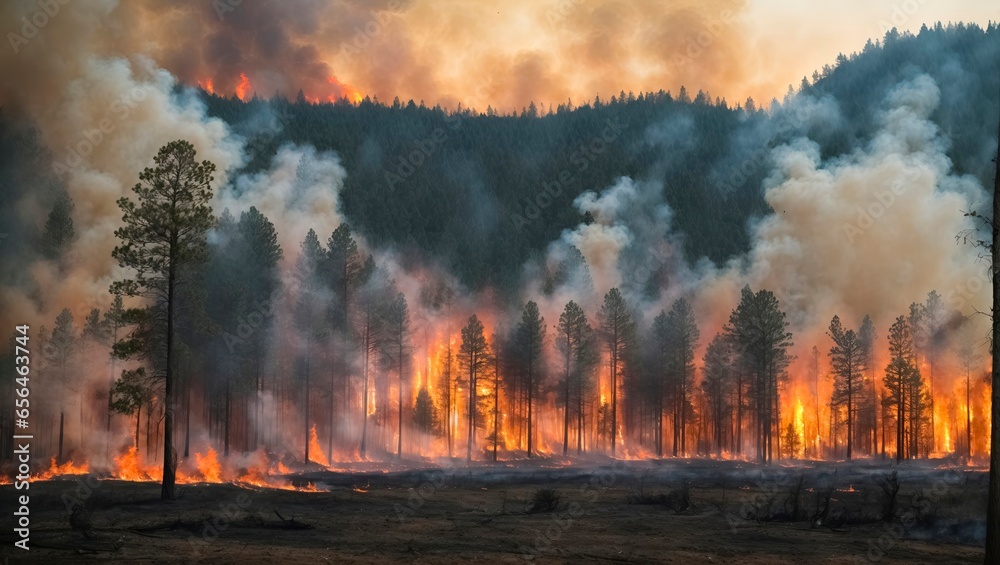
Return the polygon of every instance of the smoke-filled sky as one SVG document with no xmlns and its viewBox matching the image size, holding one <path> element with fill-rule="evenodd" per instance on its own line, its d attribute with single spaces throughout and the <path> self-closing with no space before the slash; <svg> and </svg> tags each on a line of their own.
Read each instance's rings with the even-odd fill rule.
<svg viewBox="0 0 1000 565">
<path fill-rule="evenodd" d="M 917 32 L 923 23 L 960 21 L 984 24 L 1000 18 L 1000 5 L 991 0 L 849 0 L 832 4 L 789 0 L 514 0 L 498 4 L 476 0 L 292 0 L 283 2 L 217 1 L 156 2 L 104 2 L 102 46 L 111 54 L 145 53 L 188 84 L 202 83 L 220 93 L 269 96 L 279 90 L 292 97 L 300 88 L 313 100 L 371 95 L 385 101 L 415 99 L 452 107 L 459 102 L 484 110 L 488 104 L 503 110 L 518 109 L 531 103 L 555 104 L 609 97 L 621 91 L 704 90 L 735 103 L 752 96 L 759 102 L 782 96 L 788 88 L 841 54 L 859 50 L 869 38 L 878 39 L 891 27 Z"/>
</svg>

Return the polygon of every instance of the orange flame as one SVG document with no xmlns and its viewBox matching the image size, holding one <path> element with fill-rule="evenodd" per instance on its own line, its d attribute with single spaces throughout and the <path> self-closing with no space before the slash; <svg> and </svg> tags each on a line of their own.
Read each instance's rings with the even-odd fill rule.
<svg viewBox="0 0 1000 565">
<path fill-rule="evenodd" d="M 206 79 L 197 81 L 198 86 L 210 94 L 215 94 L 214 88 L 213 81 L 210 77 Z"/>
<path fill-rule="evenodd" d="M 77 465 L 70 461 L 58 466 L 56 462 L 56 458 L 52 457 L 50 463 L 50 468 L 36 475 L 34 480 L 48 480 L 58 476 L 86 474 L 89 472 L 89 465 L 87 462 Z"/>
<path fill-rule="evenodd" d="M 236 94 L 239 99 L 243 100 L 247 100 L 247 94 L 250 90 L 251 87 L 249 79 L 244 73 L 240 73 L 240 81 L 236 88 Z"/>
<path fill-rule="evenodd" d="M 214 483 L 222 482 L 221 475 L 221 469 L 216 452 L 213 448 L 209 448 L 207 453 L 203 456 L 197 453 L 195 455 L 196 464 L 199 472 L 204 479 L 205 482 Z"/>
<path fill-rule="evenodd" d="M 325 466 L 329 465 L 329 461 L 324 454 L 318 440 L 315 423 L 310 430 L 309 450 L 310 452 L 310 460 L 314 462 Z"/>
</svg>

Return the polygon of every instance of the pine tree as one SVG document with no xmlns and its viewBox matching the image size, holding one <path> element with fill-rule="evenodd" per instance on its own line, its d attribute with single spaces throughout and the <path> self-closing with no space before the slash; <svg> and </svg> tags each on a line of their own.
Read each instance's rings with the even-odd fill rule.
<svg viewBox="0 0 1000 565">
<path fill-rule="evenodd" d="M 121 294 L 115 294 L 110 307 L 104 315 L 104 324 L 112 350 L 109 356 L 110 368 L 110 373 L 108 389 L 108 400 L 106 424 L 106 460 L 110 455 L 111 431 L 111 422 L 113 411 L 113 395 L 112 391 L 116 380 L 116 357 L 113 350 L 114 344 L 118 343 L 120 336 L 120 332 L 127 324 L 126 311 Z"/>
<path fill-rule="evenodd" d="M 863 320 L 858 332 L 858 337 L 861 347 L 860 353 L 862 369 L 862 390 L 859 399 L 861 406 L 859 414 L 859 424 L 863 425 L 865 437 L 869 438 L 870 448 L 870 453 L 877 454 L 879 444 L 877 436 L 879 404 L 877 386 L 875 375 L 875 349 L 876 333 L 874 324 L 870 316 L 866 315 Z"/>
<path fill-rule="evenodd" d="M 320 313 L 323 302 L 324 286 L 321 275 L 320 267 L 324 254 L 315 231 L 310 229 L 300 247 L 300 253 L 296 263 L 295 275 L 297 285 L 296 300 L 293 314 L 295 325 L 304 343 L 304 348 L 297 356 L 300 373 L 304 380 L 303 417 L 304 429 L 304 464 L 310 461 L 309 445 L 312 422 L 310 418 L 312 362 L 315 345 L 324 335 L 323 317 Z"/>
<path fill-rule="evenodd" d="M 406 380 L 404 369 L 409 363 L 410 341 L 410 324 L 408 308 L 405 296 L 401 293 L 397 293 L 393 301 L 389 304 L 386 316 L 386 357 L 390 362 L 394 362 L 398 380 L 398 420 L 397 457 L 402 458 L 403 412 L 403 406 L 404 388 Z"/>
<path fill-rule="evenodd" d="M 635 332 L 635 324 L 631 313 L 618 288 L 613 288 L 605 295 L 603 304 L 598 315 L 603 341 L 609 353 L 611 386 L 610 415 L 608 425 L 608 431 L 611 441 L 611 453 L 614 458 L 616 447 L 618 426 L 617 403 L 619 379 L 626 347 Z"/>
<path fill-rule="evenodd" d="M 831 366 L 835 380 L 833 397 L 831 401 L 832 405 L 837 407 L 846 406 L 847 437 L 846 444 L 846 457 L 851 460 L 853 452 L 857 395 L 861 389 L 861 383 L 863 366 L 863 345 L 854 330 L 844 329 L 838 316 L 834 316 L 829 327 L 828 335 L 834 341 L 829 353 L 831 361 Z"/>
<path fill-rule="evenodd" d="M 257 316 L 264 317 L 280 284 L 279 262 L 283 259 L 283 252 L 277 240 L 277 233 L 272 222 L 254 206 L 241 214 L 236 229 L 239 236 L 239 261 L 244 291 L 241 302 L 239 319 L 250 320 Z M 262 321 L 246 339 L 244 356 L 249 362 L 249 374 L 253 376 L 253 426 L 254 434 L 250 444 L 251 449 L 256 449 L 258 443 L 257 432 L 262 422 L 261 402 L 263 365 L 268 333 Z"/>
<path fill-rule="evenodd" d="M 913 389 L 911 382 L 920 377 L 916 364 L 916 358 L 910 324 L 906 317 L 899 316 L 889 330 L 888 341 L 890 360 L 885 369 L 884 384 L 886 392 L 885 403 L 895 409 L 896 429 L 896 459 L 897 463 L 908 457 L 906 437 L 908 414 L 912 401 L 909 396 Z"/>
<path fill-rule="evenodd" d="M 71 396 L 67 390 L 70 386 L 69 379 L 69 372 L 77 347 L 73 317 L 69 309 L 63 309 L 56 319 L 51 336 L 47 341 L 43 352 L 48 366 L 54 374 L 54 379 L 63 389 L 58 392 L 60 412 L 57 461 L 62 464 L 64 449 L 65 402 Z"/>
<path fill-rule="evenodd" d="M 461 332 L 462 341 L 459 353 L 459 361 L 462 369 L 467 378 L 467 383 L 469 390 L 468 421 L 467 450 L 467 460 L 471 461 L 473 448 L 478 409 L 477 392 L 477 378 L 487 365 L 489 349 L 484 333 L 484 328 L 477 316 L 473 314 Z"/>
<path fill-rule="evenodd" d="M 378 366 L 378 356 L 385 338 L 385 312 L 389 297 L 395 295 L 392 291 L 392 284 L 385 269 L 377 266 L 373 256 L 369 255 L 363 264 L 360 276 L 361 285 L 357 297 L 357 306 L 354 311 L 355 320 L 355 329 L 362 355 L 362 392 L 363 396 L 362 409 L 362 435 L 359 450 L 361 457 L 366 457 L 369 415 L 371 382 L 378 376 L 375 372 Z"/>
<path fill-rule="evenodd" d="M 191 267 L 204 261 L 206 257 L 206 234 L 215 221 L 209 203 L 212 197 L 211 184 L 215 166 L 207 161 L 197 162 L 195 148 L 187 141 L 174 141 L 161 148 L 154 160 L 155 167 L 145 169 L 140 175 L 140 181 L 133 189 L 138 199 L 138 204 L 124 197 L 117 202 L 123 213 L 124 226 L 114 232 L 122 243 L 113 250 L 112 255 L 120 265 L 135 270 L 134 278 L 114 283 L 111 292 L 134 296 L 142 295 L 150 298 L 155 308 L 163 310 L 165 338 L 164 401 L 166 408 L 164 431 L 164 463 L 161 498 L 166 500 L 175 498 L 176 451 L 173 444 L 174 410 L 174 331 L 178 291 Z"/>
<path fill-rule="evenodd" d="M 364 260 L 352 235 L 350 227 L 347 223 L 342 223 L 332 233 L 327 242 L 326 254 L 323 268 L 325 277 L 333 295 L 332 303 L 328 313 L 335 334 L 329 348 L 331 357 L 330 394 L 330 434 L 327 447 L 332 451 L 333 441 L 335 391 L 339 380 L 344 412 L 348 412 L 350 399 L 350 381 L 348 375 L 348 342 L 350 331 L 350 306 L 363 275 Z"/>
<path fill-rule="evenodd" d="M 653 401 L 657 412 L 655 438 L 657 457 L 663 457 L 663 426 L 664 408 L 668 395 L 672 401 L 674 391 L 669 390 L 669 382 L 671 378 L 671 328 L 666 312 L 662 311 L 654 318 L 651 333 L 653 343 L 652 347 L 653 361 L 650 376 L 652 380 L 652 387 Z M 674 426 L 677 423 L 675 417 Z"/>
<path fill-rule="evenodd" d="M 456 381 L 454 371 L 455 355 L 451 341 L 451 338 L 449 334 L 445 351 L 444 366 L 439 377 L 439 389 L 441 390 L 440 401 L 442 405 L 444 414 L 442 423 L 446 437 L 448 448 L 448 456 L 451 457 L 453 448 L 453 433 L 452 416 L 457 398 L 455 389 L 456 385 Z"/>
<path fill-rule="evenodd" d="M 790 360 L 787 351 L 793 345 L 792 334 L 787 331 L 788 324 L 775 296 L 772 292 L 763 289 L 754 294 L 748 285 L 742 289 L 740 303 L 732 313 L 724 330 L 751 376 L 750 395 L 755 407 L 755 418 L 758 460 L 769 464 L 773 458 L 773 439 L 781 431 L 777 429 L 780 418 L 778 411 L 779 401 L 779 384 L 785 373 Z"/>
<path fill-rule="evenodd" d="M 694 358 L 700 334 L 692 309 L 686 299 L 680 298 L 675 302 L 666 318 L 666 324 L 668 343 L 668 356 L 667 360 L 668 376 L 673 389 L 672 397 L 674 401 L 673 412 L 674 426 L 673 456 L 686 454 L 686 426 L 687 416 L 691 409 L 689 394 L 694 376 Z"/>
<path fill-rule="evenodd" d="M 577 453 L 582 453 L 583 417 L 583 400 L 591 374 L 598 360 L 593 344 L 592 333 L 584 312 L 573 300 L 565 305 L 564 310 L 559 319 L 557 346 L 563 358 L 563 375 L 562 392 L 564 407 L 563 446 L 563 455 L 568 454 L 569 432 L 575 391 L 577 426 Z"/>
<path fill-rule="evenodd" d="M 522 369 L 527 397 L 527 456 L 531 458 L 534 444 L 534 407 L 539 385 L 543 363 L 541 359 L 546 332 L 544 318 L 540 316 L 537 304 L 532 301 L 528 301 L 523 309 L 521 319 L 516 329 L 516 337 L 517 351 Z"/>
<path fill-rule="evenodd" d="M 701 386 L 707 397 L 709 412 L 712 421 L 713 435 L 713 442 L 715 446 L 716 455 L 721 455 L 726 427 L 723 420 L 726 413 L 730 411 L 727 401 L 733 384 L 732 367 L 733 363 L 731 345 L 726 337 L 718 333 L 707 346 L 703 359 L 703 380 Z"/>
<path fill-rule="evenodd" d="M 42 237 L 42 252 L 47 259 L 56 260 L 62 256 L 75 236 L 72 214 L 75 205 L 67 193 L 63 193 L 55 203 L 47 218 Z"/>
<path fill-rule="evenodd" d="M 426 434 L 433 434 L 437 426 L 437 416 L 432 397 L 426 387 L 421 387 L 418 392 L 413 409 L 413 421 L 416 429 Z"/>
</svg>

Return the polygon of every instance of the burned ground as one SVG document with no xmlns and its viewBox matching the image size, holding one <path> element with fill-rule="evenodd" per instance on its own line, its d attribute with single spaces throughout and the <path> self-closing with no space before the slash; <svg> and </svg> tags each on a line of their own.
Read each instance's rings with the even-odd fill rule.
<svg viewBox="0 0 1000 565">
<path fill-rule="evenodd" d="M 181 485 L 177 501 L 160 502 L 158 484 L 103 480 L 86 481 L 79 476 L 31 484 L 31 553 L 11 556 L 13 562 L 34 561 L 186 563 L 329 562 L 346 563 L 488 561 L 686 563 L 981 563 L 984 521 L 966 518 L 983 515 L 987 474 L 982 470 L 923 462 L 896 467 L 899 487 L 891 517 L 885 520 L 886 496 L 879 483 L 891 480 L 891 467 L 880 462 L 844 464 L 810 463 L 772 467 L 729 461 L 610 461 L 566 467 L 555 461 L 491 465 L 463 462 L 399 471 L 310 472 L 292 478 L 299 486 L 311 482 L 324 492 L 302 492 L 212 484 Z M 0 486 L 0 499 L 13 503 L 14 487 Z"/>
</svg>

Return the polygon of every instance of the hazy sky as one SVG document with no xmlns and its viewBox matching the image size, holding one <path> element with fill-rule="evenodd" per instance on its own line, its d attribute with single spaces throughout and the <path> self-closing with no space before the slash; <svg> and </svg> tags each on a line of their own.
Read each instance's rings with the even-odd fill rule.
<svg viewBox="0 0 1000 565">
<path fill-rule="evenodd" d="M 83 7 L 67 6 L 66 12 L 96 12 L 102 28 L 92 48 L 107 55 L 148 54 L 189 84 L 210 82 L 218 93 L 233 94 L 242 81 L 247 92 L 269 96 L 278 90 L 291 97 L 301 88 L 309 98 L 322 99 L 364 93 L 390 102 L 394 96 L 453 106 L 459 102 L 485 111 L 487 105 L 507 110 L 521 108 L 530 102 L 559 104 L 570 98 L 576 103 L 625 91 L 677 90 L 683 83 L 693 94 L 701 88 L 734 104 L 752 96 L 761 103 L 784 94 L 788 86 L 835 60 L 837 54 L 861 50 L 868 38 L 881 38 L 888 26 L 917 31 L 923 23 L 962 21 L 980 23 L 1000 20 L 1000 3 L 996 0 L 843 0 L 836 2 L 777 0 L 509 0 L 499 3 L 476 0 L 361 0 L 209 1 L 110 0 Z M 23 15 L 36 11 L 35 3 L 25 1 Z"/>
<path fill-rule="evenodd" d="M 974 22 L 984 26 L 990 21 L 1000 21 L 1000 2 L 993 0 L 844 0 L 837 2 L 815 2 L 784 0 L 754 0 L 747 3 L 746 18 L 747 29 L 755 30 L 747 49 L 753 53 L 759 69 L 759 80 L 745 84 L 745 89 L 757 96 L 782 94 L 789 83 L 797 85 L 803 75 L 807 76 L 824 65 L 833 63 L 838 53 L 848 54 L 861 49 L 869 38 L 875 39 L 883 36 L 887 25 L 917 33 L 923 23 L 931 26 L 935 22 Z"/>
</svg>

